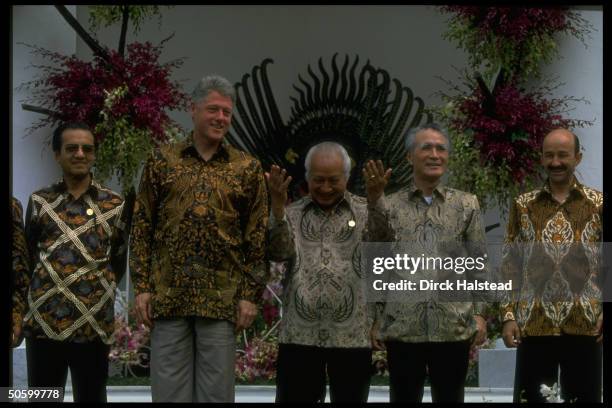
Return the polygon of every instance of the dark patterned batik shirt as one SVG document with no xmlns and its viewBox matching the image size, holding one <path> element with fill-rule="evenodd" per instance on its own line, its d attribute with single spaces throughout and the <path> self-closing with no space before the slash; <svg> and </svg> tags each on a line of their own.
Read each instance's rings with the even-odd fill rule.
<svg viewBox="0 0 612 408">
<path fill-rule="evenodd" d="M 264 261 L 265 230 L 268 217 L 267 190 L 261 166 L 258 160 L 226 144 L 222 144 L 209 161 L 203 160 L 190 139 L 183 141 L 168 145 L 154 151 L 145 166 L 134 210 L 130 257 L 130 268 L 135 294 L 152 293 L 153 318 L 195 316 L 235 321 L 237 302 L 242 299 L 260 304 L 267 274 Z"/>
<path fill-rule="evenodd" d="M 116 285 L 125 272 L 127 237 L 122 217 L 123 200 L 120 195 L 92 180 L 86 192 L 76 199 L 69 193 L 63 181 L 36 192 L 30 196 L 26 217 L 26 236 L 33 269 L 27 296 L 28 307 L 24 319 L 24 333 L 25 337 L 46 338 L 61 341 L 84 343 L 100 339 L 107 344 L 114 342 L 114 302 Z"/>
<path fill-rule="evenodd" d="M 388 215 L 388 224 L 376 224 L 380 228 L 388 228 L 393 230 L 394 240 L 398 243 L 408 245 L 412 256 L 447 257 L 443 250 L 444 246 L 450 243 L 457 243 L 462 251 L 471 248 L 470 253 L 462 254 L 474 257 L 481 255 L 486 258 L 486 243 L 483 223 L 478 201 L 475 195 L 447 187 L 439 184 L 434 190 L 431 204 L 427 203 L 421 191 L 413 184 L 380 200 Z M 442 295 L 442 291 L 427 290 L 410 292 L 408 296 L 401 292 L 390 292 L 381 317 L 377 316 L 381 339 L 385 341 L 416 342 L 438 342 L 461 341 L 472 337 L 478 331 L 474 315 L 483 313 L 486 305 L 491 299 L 488 293 L 480 291 L 469 291 L 462 295 L 461 301 L 447 301 Z M 453 279 L 464 276 L 471 281 L 485 281 L 488 276 L 488 267 L 481 270 L 476 270 L 455 276 L 455 271 L 443 272 L 439 270 L 417 270 L 414 276 L 440 281 L 440 276 L 449 273 Z"/>
<path fill-rule="evenodd" d="M 27 305 L 27 290 L 30 280 L 28 252 L 26 243 L 23 219 L 23 211 L 21 203 L 16 198 L 11 198 L 12 227 L 12 277 L 13 281 L 12 310 L 12 314 L 13 324 L 17 324 L 23 319 Z"/>
<path fill-rule="evenodd" d="M 507 296 L 501 306 L 502 321 L 516 320 L 523 336 L 538 336 L 567 334 L 580 335 L 592 335 L 598 319 L 602 313 L 601 286 L 598 282 L 598 270 L 600 266 L 600 244 L 602 237 L 602 223 L 603 193 L 585 186 L 574 179 L 569 196 L 562 204 L 553 199 L 547 182 L 542 188 L 521 195 L 514 200 L 510 213 L 506 234 L 502 262 L 502 272 L 506 279 L 514 279 L 516 290 Z"/>
</svg>

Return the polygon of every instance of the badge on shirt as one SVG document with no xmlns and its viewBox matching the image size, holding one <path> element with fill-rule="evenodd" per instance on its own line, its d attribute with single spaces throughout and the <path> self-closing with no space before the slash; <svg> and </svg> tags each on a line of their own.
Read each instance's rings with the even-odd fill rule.
<svg viewBox="0 0 612 408">
<path fill-rule="evenodd" d="M 92 216 L 94 213 L 93 209 L 89 208 L 86 211 L 86 212 L 88 216 Z"/>
<path fill-rule="evenodd" d="M 355 221 L 351 219 L 351 220 L 348 221 L 348 225 L 350 228 L 354 228 L 356 224 L 356 222 Z"/>
</svg>

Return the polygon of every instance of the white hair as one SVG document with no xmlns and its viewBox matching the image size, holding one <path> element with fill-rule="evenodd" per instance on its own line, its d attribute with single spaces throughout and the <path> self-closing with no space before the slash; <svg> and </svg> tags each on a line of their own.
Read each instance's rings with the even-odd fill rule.
<svg viewBox="0 0 612 408">
<path fill-rule="evenodd" d="M 326 141 L 328 142 L 322 142 L 311 147 L 308 152 L 306 156 L 304 165 L 306 170 L 305 175 L 307 181 L 310 176 L 310 171 L 312 158 L 314 154 L 319 152 L 327 154 L 334 153 L 338 154 L 343 160 L 343 165 L 344 175 L 348 181 L 350 173 L 351 165 L 351 160 L 345 148 L 341 145 L 335 142 Z"/>
</svg>

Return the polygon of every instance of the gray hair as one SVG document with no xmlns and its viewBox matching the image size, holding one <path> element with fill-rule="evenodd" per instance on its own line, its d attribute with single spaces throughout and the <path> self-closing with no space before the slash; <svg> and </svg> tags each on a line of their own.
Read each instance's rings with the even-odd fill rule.
<svg viewBox="0 0 612 408">
<path fill-rule="evenodd" d="M 424 130 L 432 130 L 436 131 L 442 135 L 446 139 L 447 143 L 447 149 L 450 153 L 452 147 L 450 139 L 447 132 L 443 127 L 436 123 L 431 122 L 422 126 L 411 128 L 405 133 L 405 144 L 406 152 L 412 152 L 415 147 L 415 141 L 417 133 Z"/>
<path fill-rule="evenodd" d="M 322 142 L 311 147 L 308 152 L 306 156 L 304 165 L 306 170 L 305 175 L 307 181 L 310 176 L 310 171 L 312 158 L 314 154 L 319 152 L 323 152 L 327 154 L 334 153 L 338 154 L 343 159 L 344 175 L 348 181 L 350 173 L 351 165 L 351 160 L 345 148 L 341 145 L 339 143 L 327 141 L 328 142 Z"/>
<path fill-rule="evenodd" d="M 233 103 L 235 103 L 236 97 L 236 92 L 233 85 L 225 78 L 215 74 L 206 76 L 201 79 L 195 88 L 192 93 L 192 98 L 195 103 L 207 97 L 210 92 L 215 91 L 226 97 L 230 97 Z"/>
</svg>

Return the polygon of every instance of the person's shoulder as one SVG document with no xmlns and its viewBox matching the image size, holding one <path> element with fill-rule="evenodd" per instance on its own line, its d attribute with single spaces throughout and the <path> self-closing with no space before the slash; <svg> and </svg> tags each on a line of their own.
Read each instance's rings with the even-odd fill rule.
<svg viewBox="0 0 612 408">
<path fill-rule="evenodd" d="M 97 190 L 97 197 L 98 201 L 103 201 L 111 203 L 118 205 L 124 202 L 124 198 L 122 194 L 111 189 L 105 185 L 93 179 L 92 184 Z"/>
<path fill-rule="evenodd" d="M 446 186 L 444 188 L 446 199 L 450 200 L 454 200 L 461 203 L 463 207 L 475 208 L 479 207 L 479 203 L 478 199 L 476 195 L 472 193 Z"/>
<path fill-rule="evenodd" d="M 541 188 L 537 188 L 532 190 L 518 195 L 513 201 L 514 204 L 519 207 L 525 207 L 531 202 L 537 198 L 543 190 Z"/>
<path fill-rule="evenodd" d="M 311 197 L 307 195 L 296 200 L 287 205 L 285 209 L 287 213 L 291 213 L 300 212 L 308 205 L 313 202 L 312 201 Z"/>
<path fill-rule="evenodd" d="M 31 193 L 30 200 L 33 200 L 36 196 L 47 200 L 57 197 L 59 194 L 59 187 L 62 181 L 57 181 L 45 186 L 40 188 Z"/>
<path fill-rule="evenodd" d="M 251 166 L 261 167 L 261 164 L 259 160 L 249 153 L 230 144 L 226 143 L 224 147 L 228 153 L 229 161 L 241 164 L 247 167 L 253 167 Z"/>
<path fill-rule="evenodd" d="M 189 139 L 183 139 L 173 142 L 164 144 L 153 149 L 152 152 L 152 157 L 155 159 L 167 159 L 173 157 L 178 157 L 181 153 L 189 144 Z"/>
<path fill-rule="evenodd" d="M 603 204 L 603 193 L 600 191 L 590 187 L 583 185 L 580 187 L 585 196 L 594 206 L 600 208 Z"/>
</svg>

